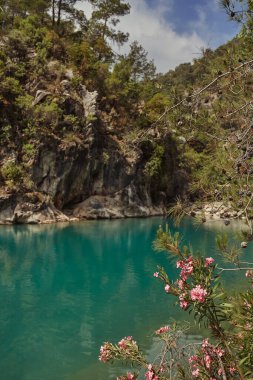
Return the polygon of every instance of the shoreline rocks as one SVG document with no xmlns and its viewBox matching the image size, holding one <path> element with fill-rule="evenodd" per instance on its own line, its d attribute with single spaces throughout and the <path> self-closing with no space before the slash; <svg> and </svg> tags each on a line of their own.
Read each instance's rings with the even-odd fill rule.
<svg viewBox="0 0 253 380">
<path fill-rule="evenodd" d="M 203 219 L 203 223 L 205 221 L 215 221 L 215 220 L 219 221 L 223 220 L 225 225 L 230 225 L 230 220 L 238 219 L 243 221 L 246 217 L 242 216 L 243 212 L 241 211 L 237 211 L 232 208 L 230 204 L 226 205 L 219 201 L 216 202 L 212 202 L 208 203 L 203 206 L 201 206 L 193 204 L 190 208 L 189 214 L 194 217 L 198 217 Z"/>
<path fill-rule="evenodd" d="M 98 196 L 100 195 L 91 196 L 84 201 L 73 206 L 72 208 L 60 210 L 56 208 L 52 201 L 47 195 L 40 193 L 17 194 L 9 193 L 0 193 L 0 225 L 31 224 L 46 224 L 62 222 L 71 222 L 83 220 L 117 219 L 166 215 L 166 209 L 163 205 L 157 206 L 152 205 L 148 206 L 136 201 L 130 202 L 124 202 L 119 193 L 116 197 L 108 196 Z"/>
</svg>

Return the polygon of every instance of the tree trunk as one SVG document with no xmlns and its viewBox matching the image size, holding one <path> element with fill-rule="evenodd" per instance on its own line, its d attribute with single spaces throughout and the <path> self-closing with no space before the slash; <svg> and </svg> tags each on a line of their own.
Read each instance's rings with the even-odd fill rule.
<svg viewBox="0 0 253 380">
<path fill-rule="evenodd" d="M 62 4 L 62 0 L 59 0 L 58 3 L 58 13 L 57 22 L 57 26 L 59 26 L 61 21 L 61 16 Z"/>
<path fill-rule="evenodd" d="M 54 27 L 55 23 L 55 0 L 52 0 L 52 24 Z"/>
</svg>

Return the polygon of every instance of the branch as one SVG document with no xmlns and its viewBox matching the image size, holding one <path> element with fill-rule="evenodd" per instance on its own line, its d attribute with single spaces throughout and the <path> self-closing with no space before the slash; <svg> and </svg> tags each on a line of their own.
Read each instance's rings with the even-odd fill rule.
<svg viewBox="0 0 253 380">
<path fill-rule="evenodd" d="M 180 101 L 174 105 L 168 108 L 166 108 L 162 115 L 148 128 L 142 133 L 138 136 L 139 138 L 145 136 L 148 132 L 151 129 L 157 125 L 168 113 L 181 105 L 187 100 L 196 98 L 205 91 L 212 86 L 221 79 L 228 76 L 237 71 L 238 71 L 244 67 L 249 65 L 253 63 L 253 59 L 250 60 L 245 62 L 234 68 L 232 68 L 228 71 L 219 75 L 210 82 L 208 84 L 192 95 L 186 96 Z"/>
<path fill-rule="evenodd" d="M 252 101 L 249 101 L 249 102 L 245 104 L 239 108 L 232 112 L 226 115 L 225 117 L 227 117 L 231 116 L 247 107 L 248 106 L 252 104 Z"/>
<path fill-rule="evenodd" d="M 248 202 L 243 211 L 244 212 L 246 212 L 252 200 L 253 196 L 253 194 L 251 194 L 251 196 Z"/>
<path fill-rule="evenodd" d="M 220 357 L 219 356 L 218 354 L 217 356 L 222 372 L 222 378 L 223 380 L 227 380 L 226 372 L 225 371 L 224 366 Z"/>
<path fill-rule="evenodd" d="M 221 274 L 223 271 L 233 271 L 248 270 L 253 270 L 253 267 L 241 267 L 243 268 L 239 267 L 241 268 L 218 268 L 220 271 Z"/>
<path fill-rule="evenodd" d="M 249 65 L 253 63 L 253 59 L 249 61 L 247 61 L 236 67 L 226 72 L 219 75 L 211 81 L 211 82 L 201 89 L 194 94 L 183 98 L 182 100 L 173 106 L 169 108 L 167 108 L 164 112 L 159 118 L 153 125 L 154 126 L 155 125 L 169 112 L 180 105 L 187 99 L 192 98 L 194 99 L 222 78 L 231 74 L 234 72 L 239 70 L 245 66 Z"/>
</svg>

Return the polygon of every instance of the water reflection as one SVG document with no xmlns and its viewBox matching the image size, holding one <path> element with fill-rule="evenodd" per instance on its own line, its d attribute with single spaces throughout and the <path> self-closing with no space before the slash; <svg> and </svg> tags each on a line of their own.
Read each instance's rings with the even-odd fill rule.
<svg viewBox="0 0 253 380">
<path fill-rule="evenodd" d="M 160 218 L 119 221 L 90 222 L 52 225 L 0 227 L 0 337 L 2 344 L 0 348 L 0 370 L 4 380 L 53 380 L 64 379 L 73 380 L 93 378 L 97 380 L 103 380 L 116 377 L 117 369 L 104 366 L 97 361 L 99 347 L 103 341 L 110 340 L 118 341 L 122 336 L 132 335 L 148 350 L 152 341 L 151 332 L 171 318 L 177 319 L 186 317 L 174 305 L 172 299 L 168 297 L 152 275 L 159 263 L 169 269 L 171 276 L 175 278 L 177 274 L 165 254 L 156 254 L 150 249 L 158 226 L 164 221 Z M 214 231 L 201 226 L 197 232 L 188 219 L 181 228 L 185 241 L 191 241 L 192 245 L 209 255 L 214 253 Z M 240 278 L 234 274 L 227 279 L 236 287 L 240 286 Z"/>
</svg>

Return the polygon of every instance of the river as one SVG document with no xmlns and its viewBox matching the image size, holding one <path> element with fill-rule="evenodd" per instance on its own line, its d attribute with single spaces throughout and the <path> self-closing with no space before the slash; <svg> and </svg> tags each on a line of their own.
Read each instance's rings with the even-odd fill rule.
<svg viewBox="0 0 253 380">
<path fill-rule="evenodd" d="M 147 352 L 152 344 L 152 331 L 174 319 L 179 320 L 187 319 L 187 314 L 174 305 L 174 300 L 164 292 L 162 285 L 152 276 L 158 265 L 165 266 L 173 278 L 177 275 L 174 266 L 165 253 L 155 253 L 151 248 L 158 226 L 166 221 L 160 218 L 105 221 L 89 221 L 70 224 L 0 226 L 0 374 L 2 380 L 102 380 L 115 379 L 119 369 L 98 362 L 99 347 L 106 340 L 117 342 L 126 335 L 132 335 Z M 209 225 L 200 226 L 196 228 L 190 219 L 186 219 L 180 228 L 184 241 L 190 242 L 193 248 L 208 256 L 218 257 L 215 251 L 215 236 L 218 230 Z M 229 273 L 226 278 L 226 283 L 232 289 L 238 289 L 242 283 L 242 276 Z M 233 232 L 230 227 L 226 227 L 231 236 Z M 251 251 L 248 247 L 246 254 Z"/>
</svg>

